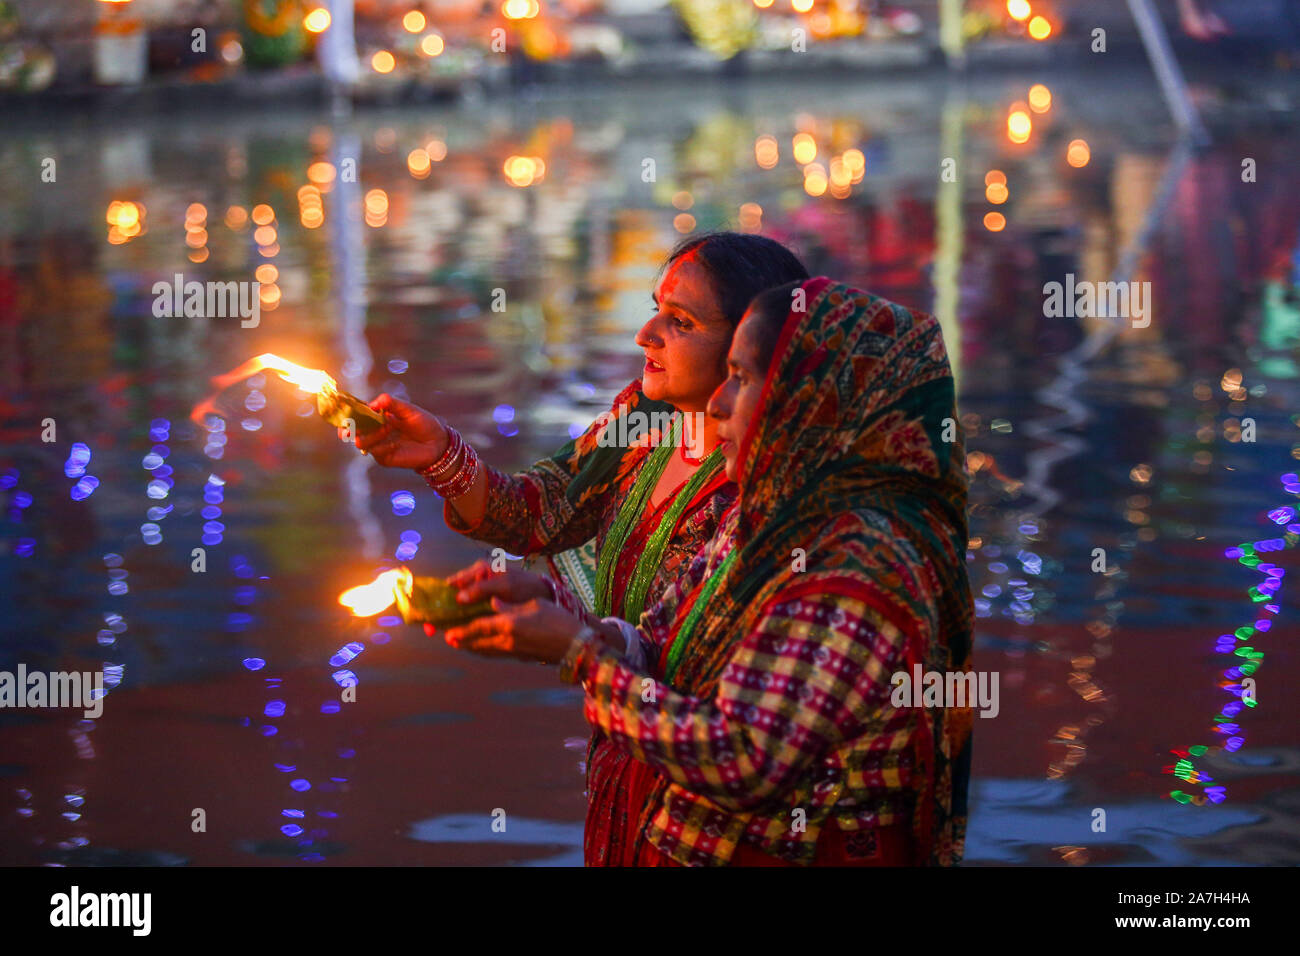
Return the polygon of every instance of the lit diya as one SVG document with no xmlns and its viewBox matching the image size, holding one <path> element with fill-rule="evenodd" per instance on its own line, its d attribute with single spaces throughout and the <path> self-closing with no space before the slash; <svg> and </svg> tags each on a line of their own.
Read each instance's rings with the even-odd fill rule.
<svg viewBox="0 0 1300 956">
<path fill-rule="evenodd" d="M 380 573 L 372 583 L 350 588 L 339 595 L 338 602 L 360 617 L 376 616 L 395 604 L 405 623 L 429 623 L 437 627 L 444 628 L 462 625 L 477 618 L 495 613 L 489 599 L 463 604 L 456 601 L 457 589 L 439 577 L 414 577 L 406 567 L 400 567 Z"/>
<path fill-rule="evenodd" d="M 317 411 L 325 420 L 339 427 L 346 427 L 350 421 L 358 434 L 367 435 L 381 428 L 385 422 L 385 416 L 351 394 L 339 388 L 337 382 L 325 372 L 306 368 L 272 353 L 264 353 L 245 362 L 230 372 L 212 379 L 216 393 L 267 368 L 275 371 L 284 379 L 303 391 L 315 394 Z M 218 414 L 214 396 L 196 406 L 190 417 L 201 426 L 207 414 Z"/>
</svg>

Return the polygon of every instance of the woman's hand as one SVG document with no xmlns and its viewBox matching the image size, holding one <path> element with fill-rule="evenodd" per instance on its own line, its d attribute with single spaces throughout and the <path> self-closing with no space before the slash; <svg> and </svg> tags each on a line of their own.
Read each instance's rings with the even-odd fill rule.
<svg viewBox="0 0 1300 956">
<path fill-rule="evenodd" d="M 558 664 L 563 658 L 582 626 L 571 614 L 549 601 L 530 600 L 521 605 L 510 605 L 494 597 L 492 603 L 497 615 L 477 619 L 466 625 L 449 629 L 444 634 L 445 642 L 452 647 L 491 657 L 511 657 L 522 660 Z"/>
<path fill-rule="evenodd" d="M 471 603 L 478 600 L 494 597 L 511 604 L 520 604 L 533 599 L 553 602 L 551 586 L 544 576 L 513 567 L 499 572 L 493 571 L 489 560 L 479 560 L 472 565 L 448 577 L 448 584 L 459 589 L 457 598 L 460 603 Z"/>
<path fill-rule="evenodd" d="M 386 422 L 380 429 L 367 435 L 357 434 L 355 438 L 356 447 L 362 451 L 371 454 L 378 463 L 389 467 L 418 469 L 434 464 L 447 449 L 448 434 L 442 423 L 431 413 L 420 407 L 383 393 L 367 404 L 372 408 L 385 414 Z"/>
<path fill-rule="evenodd" d="M 507 604 L 522 604 L 532 600 L 551 602 L 553 593 L 545 577 L 515 568 L 509 568 L 501 572 L 493 572 L 490 561 L 480 560 L 472 565 L 448 577 L 448 584 L 458 589 L 456 596 L 458 603 L 465 604 L 496 597 Z M 436 630 L 432 624 L 424 623 L 424 630 L 429 637 L 435 636 Z"/>
</svg>

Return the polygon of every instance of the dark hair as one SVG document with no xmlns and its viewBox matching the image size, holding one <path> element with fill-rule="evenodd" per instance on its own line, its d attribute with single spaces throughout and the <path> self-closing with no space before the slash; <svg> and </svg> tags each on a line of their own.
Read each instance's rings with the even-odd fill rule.
<svg viewBox="0 0 1300 956">
<path fill-rule="evenodd" d="M 794 291 L 803 285 L 803 280 L 797 280 L 760 292 L 749 305 L 750 321 L 756 323 L 757 342 L 759 350 L 759 366 L 766 369 L 771 362 L 786 318 L 790 312 Z"/>
<path fill-rule="evenodd" d="M 677 244 L 659 270 L 655 281 L 679 258 L 692 252 L 711 280 L 719 299 L 722 313 L 734 330 L 752 299 L 765 289 L 795 280 L 801 281 L 810 278 L 808 271 L 796 256 L 784 245 L 764 236 L 724 231 L 715 231 L 687 237 Z"/>
</svg>

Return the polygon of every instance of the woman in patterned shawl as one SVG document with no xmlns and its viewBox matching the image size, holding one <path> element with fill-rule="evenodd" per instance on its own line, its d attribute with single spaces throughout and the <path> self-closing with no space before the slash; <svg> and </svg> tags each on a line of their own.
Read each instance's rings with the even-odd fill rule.
<svg viewBox="0 0 1300 956">
<path fill-rule="evenodd" d="M 971 613 L 965 566 L 966 479 L 950 369 L 937 320 L 822 277 L 759 296 L 739 328 L 728 359 L 732 374 L 709 403 L 740 495 L 714 537 L 639 624 L 635 647 L 592 619 L 579 626 L 550 604 L 497 605 L 499 613 L 446 633 L 447 642 L 472 651 L 559 662 L 562 676 L 585 684 L 587 720 L 650 771 L 639 792 L 629 794 L 631 861 L 645 865 L 952 864 L 961 858 L 964 842 L 972 709 L 893 705 L 893 675 L 921 670 L 961 674 L 970 671 Z M 465 590 L 515 598 L 502 579 L 486 577 Z"/>
<path fill-rule="evenodd" d="M 725 355 L 735 327 L 752 298 L 764 289 L 808 276 L 789 249 L 764 236 L 709 232 L 686 239 L 669 254 L 653 293 L 654 313 L 635 337 L 647 357 L 643 377 L 627 386 L 583 434 L 524 471 L 510 475 L 462 456 L 468 485 L 444 491 L 444 518 L 450 528 L 512 554 L 548 557 L 557 586 L 521 571 L 507 576 L 526 580 L 527 596 L 552 598 L 571 608 L 636 621 L 711 536 L 735 495 L 713 435 L 714 422 L 703 414 L 707 401 L 725 375 Z M 453 431 L 426 410 L 384 394 L 371 404 L 388 415 L 389 425 L 370 436 L 357 436 L 357 446 L 386 466 L 421 469 L 447 455 Z M 633 760 L 597 733 L 588 754 L 588 791 L 618 790 Z M 589 827 L 611 830 L 617 822 L 607 802 L 591 801 Z M 663 422 L 671 413 L 674 432 L 663 436 Z M 643 427 L 658 418 L 659 430 Z"/>
</svg>

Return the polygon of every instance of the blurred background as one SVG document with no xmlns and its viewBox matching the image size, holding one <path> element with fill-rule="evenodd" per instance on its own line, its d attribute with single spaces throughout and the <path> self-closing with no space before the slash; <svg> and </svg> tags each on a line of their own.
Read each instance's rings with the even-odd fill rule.
<svg viewBox="0 0 1300 956">
<path fill-rule="evenodd" d="M 397 563 L 443 575 L 485 554 L 441 524 L 441 503 L 414 474 L 385 470 L 341 444 L 291 385 L 262 374 L 222 391 L 219 416 L 191 418 L 214 377 L 267 350 L 330 373 L 363 398 L 388 390 L 448 417 L 494 466 L 520 469 L 583 429 L 642 365 L 632 336 L 649 315 L 655 270 L 676 240 L 704 228 L 760 232 L 789 243 L 811 268 L 940 317 L 955 368 L 972 482 L 970 565 L 977 610 L 976 668 L 1001 673 L 1001 715 L 976 722 L 969 865 L 1297 864 L 1300 794 L 1293 604 L 1283 587 L 1267 606 L 1257 572 L 1224 552 L 1244 542 L 1281 540 L 1275 568 L 1290 568 L 1300 440 L 1300 197 L 1296 183 L 1300 3 L 1286 2 L 739 0 L 456 0 L 347 3 L 0 0 L 0 669 L 105 670 L 110 686 L 99 721 L 73 711 L 0 709 L 0 864 L 63 865 L 580 864 L 586 728 L 578 695 L 544 669 L 460 655 L 394 619 L 354 621 L 335 602 L 339 591 Z M 1043 285 L 1066 278 L 1150 282 L 1150 325 L 1045 316 Z M 260 281 L 260 320 L 155 316 L 153 285 L 185 280 Z M 1232 712 L 1233 635 L 1244 626 L 1263 661 L 1256 708 Z M 357 703 L 339 706 L 339 683 L 356 678 Z"/>
</svg>

